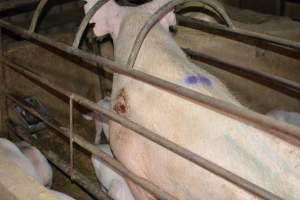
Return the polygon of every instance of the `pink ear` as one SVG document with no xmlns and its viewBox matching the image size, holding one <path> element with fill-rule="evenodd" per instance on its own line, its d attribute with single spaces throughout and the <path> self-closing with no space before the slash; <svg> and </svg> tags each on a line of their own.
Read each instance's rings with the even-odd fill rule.
<svg viewBox="0 0 300 200">
<path fill-rule="evenodd" d="M 96 36 L 102 36 L 107 34 L 111 34 L 111 36 L 112 36 L 114 40 L 117 36 L 119 29 L 120 25 L 120 21 L 119 17 L 116 17 L 116 14 L 120 12 L 120 8 L 119 5 L 114 2 L 114 0 L 110 0 L 100 8 L 95 14 L 90 21 L 90 23 L 95 23 L 94 29 L 93 29 Z M 85 0 L 86 4 L 84 6 L 84 10 L 86 14 L 94 4 L 100 0 Z"/>
</svg>

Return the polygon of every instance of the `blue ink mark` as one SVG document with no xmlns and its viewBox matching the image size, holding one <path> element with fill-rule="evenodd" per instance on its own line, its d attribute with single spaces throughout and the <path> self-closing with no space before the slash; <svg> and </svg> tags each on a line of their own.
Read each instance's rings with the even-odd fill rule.
<svg viewBox="0 0 300 200">
<path fill-rule="evenodd" d="M 206 86 L 211 86 L 212 84 L 211 79 L 210 81 L 207 77 L 199 75 L 198 74 L 198 78 L 199 82 Z"/>
<path fill-rule="evenodd" d="M 185 81 L 187 84 L 195 84 L 199 81 L 198 80 L 197 76 L 193 75 L 191 75 L 187 77 Z"/>
<path fill-rule="evenodd" d="M 204 85 L 205 86 L 210 87 L 212 84 L 211 80 L 206 77 L 202 75 L 190 75 L 186 77 L 185 82 L 186 84 L 190 85 L 194 85 L 198 83 L 200 83 Z"/>
</svg>

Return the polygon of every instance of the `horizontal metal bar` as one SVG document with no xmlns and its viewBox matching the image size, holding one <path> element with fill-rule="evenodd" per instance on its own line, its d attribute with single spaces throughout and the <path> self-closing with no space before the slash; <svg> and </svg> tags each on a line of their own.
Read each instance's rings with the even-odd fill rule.
<svg viewBox="0 0 300 200">
<path fill-rule="evenodd" d="M 68 92 L 62 94 L 68 96 L 72 96 L 72 99 L 77 102 L 103 114 L 113 120 L 121 124 L 126 127 L 131 129 L 152 141 L 189 160 L 199 166 L 241 187 L 253 193 L 266 199 L 281 199 L 269 192 L 240 177 L 221 167 L 184 148 L 141 126 L 115 113 L 102 108 L 98 106 L 98 104 L 92 102 L 76 94 L 71 93 L 67 91 Z M 57 91 L 66 91 L 59 86 L 49 82 L 47 79 L 43 78 L 39 75 L 37 75 L 25 70 L 10 62 L 3 61 L 16 71 L 44 84 L 53 89 Z M 38 114 L 38 113 L 31 109 L 29 112 L 31 112 L 42 120 L 46 120 L 45 123 L 49 124 L 49 122 Z M 10 96 L 7 96 L 26 109 L 25 105 L 18 101 L 14 98 Z M 69 137 L 69 133 L 62 133 L 67 137 Z M 58 129 L 54 126 L 53 128 Z M 59 127 L 58 131 L 60 131 Z"/>
<path fill-rule="evenodd" d="M 41 0 L 8 0 L 10 1 L 5 1 L 1 3 L 0 4 L 0 12 L 1 12 L 17 8 L 33 4 L 37 3 Z"/>
<path fill-rule="evenodd" d="M 249 67 L 241 66 L 233 63 L 229 61 L 225 61 L 217 57 L 213 57 L 205 54 L 188 49 L 183 49 L 185 53 L 193 59 L 204 62 L 218 68 L 232 73 L 248 79 L 262 84 L 266 86 L 298 99 L 300 99 L 300 83 L 288 80 L 284 78 L 269 74 L 264 72 L 258 71 Z"/>
<path fill-rule="evenodd" d="M 73 136 L 73 142 L 74 142 L 106 163 L 113 169 L 124 176 L 140 186 L 160 199 L 165 200 L 176 200 L 176 198 L 164 191 L 159 188 L 147 180 L 136 175 L 127 169 L 119 162 L 114 159 L 105 153 L 96 146 L 90 143 L 79 135 L 74 133 Z M 59 127 L 63 127 L 56 122 L 41 115 L 33 109 L 27 106 L 23 103 L 11 95 L 6 95 L 8 98 L 41 120 L 47 124 L 47 125 L 66 137 L 69 138 L 69 131 Z M 65 93 L 60 93 L 63 94 Z"/>
<path fill-rule="evenodd" d="M 20 36 L 29 40 L 35 40 L 41 43 L 78 57 L 93 65 L 97 68 L 102 68 L 102 66 L 116 73 L 122 74 L 165 90 L 180 97 L 193 102 L 194 103 L 207 107 L 237 120 L 245 122 L 285 140 L 295 145 L 300 146 L 300 132 L 298 127 L 292 126 L 285 123 L 278 123 L 278 121 L 271 119 L 263 115 L 254 112 L 242 107 L 238 107 L 230 103 L 224 102 L 184 87 L 144 73 L 140 71 L 132 69 L 128 69 L 123 65 L 100 56 L 94 55 L 60 42 L 57 42 L 45 36 L 35 33 L 31 33 L 24 29 L 13 25 L 3 20 L 0 20 L 0 26 Z"/>
<path fill-rule="evenodd" d="M 30 133 L 25 130 L 20 126 L 19 126 L 14 123 L 11 122 L 8 124 L 10 129 L 14 133 L 19 137 L 29 143 L 35 146 L 45 155 L 47 159 L 59 169 L 69 176 L 71 175 L 71 171 L 70 167 L 67 162 L 59 158 L 57 154 L 50 150 L 46 150 L 43 145 L 39 141 L 35 139 L 30 136 Z M 77 170 L 73 170 L 73 177 L 72 181 L 76 182 L 81 187 L 90 194 L 96 198 L 100 200 L 111 200 L 111 198 L 107 196 L 104 192 L 102 192 L 100 188 L 84 175 Z"/>
<path fill-rule="evenodd" d="M 297 52 L 300 53 L 300 42 L 293 41 L 269 35 L 259 33 L 245 30 L 237 28 L 233 29 L 232 29 L 220 24 L 212 23 L 199 20 L 189 17 L 183 16 L 176 14 L 176 18 L 179 24 L 180 25 L 199 30 L 210 31 L 211 31 L 216 34 L 224 35 L 224 33 L 226 33 L 234 37 L 233 39 L 236 40 L 237 37 L 243 37 L 247 39 L 253 39 L 262 42 L 270 44 L 277 45 L 288 48 Z"/>
</svg>

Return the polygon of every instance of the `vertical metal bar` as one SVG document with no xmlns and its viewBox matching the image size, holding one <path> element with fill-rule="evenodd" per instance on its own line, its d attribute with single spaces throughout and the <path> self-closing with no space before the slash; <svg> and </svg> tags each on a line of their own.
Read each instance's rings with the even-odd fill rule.
<svg viewBox="0 0 300 200">
<path fill-rule="evenodd" d="M 5 64 L 2 62 L 0 62 L 0 86 L 1 90 L 0 99 L 0 115 L 1 121 L 0 119 L 1 124 L 0 131 L 0 135 L 3 136 L 6 134 L 7 134 L 7 130 L 6 121 L 8 113 L 6 102 L 6 98 L 4 92 L 7 88 L 6 73 Z M 4 29 L 0 28 L 0 55 L 2 58 L 3 54 L 3 30 Z"/>
<path fill-rule="evenodd" d="M 39 18 L 42 12 L 48 1 L 49 0 L 41 0 L 38 5 L 38 6 L 35 11 L 33 15 L 33 17 L 29 28 L 29 32 L 34 32 L 36 28 L 38 21 Z"/>
<path fill-rule="evenodd" d="M 73 96 L 71 93 L 69 100 L 70 111 L 69 112 L 69 132 L 70 136 L 69 138 L 70 154 L 70 176 L 71 180 L 74 180 L 74 167 L 73 150 L 73 138 L 74 140 L 73 135 Z"/>
</svg>

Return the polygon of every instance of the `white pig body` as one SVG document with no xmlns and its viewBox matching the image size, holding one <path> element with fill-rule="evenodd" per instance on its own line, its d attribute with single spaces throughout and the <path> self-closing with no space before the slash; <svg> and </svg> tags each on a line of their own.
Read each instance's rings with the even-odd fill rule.
<svg viewBox="0 0 300 200">
<path fill-rule="evenodd" d="M 30 160 L 34 167 L 37 173 L 42 180 L 42 184 L 47 187 L 50 188 L 52 184 L 52 182 L 53 174 L 52 169 L 46 158 L 44 156 L 38 149 L 23 141 L 23 142 L 18 143 L 17 145 L 24 155 Z"/>
<path fill-rule="evenodd" d="M 299 187 L 300 181 L 300 154 L 299 149 L 262 131 L 247 125 L 209 109 L 152 86 L 116 73 L 113 80 L 112 107 L 116 112 L 170 140 L 254 183 L 272 192 L 285 199 L 297 199 L 300 195 Z M 165 190 L 179 199 L 189 200 L 198 199 L 258 199 L 242 189 L 174 154 L 115 122 L 110 122 L 110 141 L 112 149 L 117 159 L 134 172 L 152 182 L 160 188 Z M 135 64 L 134 69 L 160 78 L 236 105 L 241 106 L 220 81 L 205 71 L 192 64 L 175 42 L 167 30 L 157 24 L 147 36 L 142 46 Z M 139 8 L 121 8 L 115 5 L 114 9 L 110 11 L 104 7 L 97 12 L 104 12 L 108 18 L 121 18 L 117 36 L 113 35 L 116 61 L 125 65 L 137 34 L 149 16 L 145 11 L 145 7 Z M 129 181 L 131 189 L 136 199 L 152 199 L 155 198 Z M 98 20 L 94 19 L 97 23 L 94 30 L 96 34 L 101 32 L 97 26 Z M 111 15 L 114 11 L 116 16 Z M 99 22 L 104 19 L 98 18 Z"/>
<path fill-rule="evenodd" d="M 11 162 L 15 164 L 19 167 L 28 175 L 32 177 L 40 183 L 42 184 L 43 182 L 42 178 L 39 175 L 36 171 L 33 165 L 29 159 L 19 150 L 17 146 L 8 140 L 3 138 L 0 138 L 0 157 L 8 162 Z"/>
<path fill-rule="evenodd" d="M 102 190 L 107 190 L 108 194 L 112 199 L 117 200 L 134 200 L 134 198 L 124 178 L 111 169 L 103 163 L 103 162 L 93 155 L 92 158 L 92 162 L 98 179 L 101 183 L 103 186 Z M 106 144 L 102 144 L 97 146 L 99 147 L 99 148 L 110 156 L 113 157 L 113 155 L 111 151 L 110 146 Z"/>
<path fill-rule="evenodd" d="M 47 190 L 54 195 L 58 200 L 75 200 L 75 199 L 63 193 L 53 190 Z"/>
</svg>

